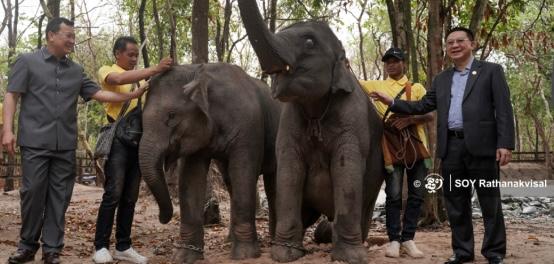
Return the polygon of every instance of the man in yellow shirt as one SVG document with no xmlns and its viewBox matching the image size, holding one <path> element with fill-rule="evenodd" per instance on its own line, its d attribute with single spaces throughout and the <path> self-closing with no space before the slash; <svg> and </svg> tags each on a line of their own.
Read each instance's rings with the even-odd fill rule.
<svg viewBox="0 0 554 264">
<path fill-rule="evenodd" d="M 140 174 L 138 162 L 138 148 L 127 144 L 116 133 L 108 159 L 105 165 L 105 177 L 104 192 L 98 214 L 94 244 L 96 251 L 93 256 L 93 262 L 98 263 L 104 263 L 113 262 L 113 259 L 129 261 L 135 263 L 147 263 L 147 258 L 136 252 L 131 246 L 131 241 L 130 237 L 135 205 L 138 198 L 140 182 Z M 114 42 L 113 53 L 116 60 L 116 64 L 101 67 L 98 72 L 99 81 L 103 89 L 118 93 L 124 93 L 131 90 L 132 84 L 143 80 L 156 74 L 169 70 L 173 62 L 170 58 L 162 59 L 157 66 L 138 70 L 134 70 L 138 60 L 139 48 L 136 40 L 131 37 L 120 37 Z M 114 122 L 117 118 L 124 103 L 105 103 L 108 122 Z M 116 236 L 116 250 L 113 258 L 109 250 L 109 243 L 116 209 L 117 207 Z M 133 99 L 128 106 L 127 114 L 137 107 L 137 99 Z"/>
<path fill-rule="evenodd" d="M 386 195 L 386 226 L 390 243 L 385 252 L 387 257 L 399 257 L 399 252 L 401 245 L 411 257 L 420 258 L 424 255 L 416 246 L 413 241 L 422 204 L 424 200 L 424 191 L 423 184 L 419 185 L 415 181 L 423 182 L 431 161 L 422 159 L 415 162 L 411 168 L 406 165 L 393 165 L 386 167 L 389 174 L 385 177 L 386 185 L 385 191 Z M 376 91 L 381 92 L 395 98 L 407 85 L 411 85 L 410 94 L 410 100 L 418 100 L 424 96 L 426 91 L 422 85 L 417 83 L 411 84 L 404 73 L 405 69 L 404 55 L 403 51 L 397 48 L 391 48 L 382 57 L 388 77 L 385 81 L 379 80 L 361 81 L 361 85 L 367 94 Z M 398 118 L 391 124 L 399 130 L 415 125 L 419 139 L 427 148 L 427 140 L 423 124 L 432 120 L 430 113 L 425 115 L 415 115 Z M 402 202 L 402 191 L 404 171 L 406 171 L 408 178 L 408 196 L 407 205 L 404 213 L 403 226 L 400 221 Z M 381 117 L 386 113 L 388 106 L 380 102 L 373 102 Z M 407 100 L 407 91 L 400 98 Z M 391 114 L 386 114 L 388 119 Z"/>
</svg>

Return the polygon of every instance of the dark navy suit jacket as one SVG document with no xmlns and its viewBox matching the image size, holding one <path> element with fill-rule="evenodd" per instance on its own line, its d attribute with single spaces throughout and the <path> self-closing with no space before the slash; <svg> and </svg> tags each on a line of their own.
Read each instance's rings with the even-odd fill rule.
<svg viewBox="0 0 554 264">
<path fill-rule="evenodd" d="M 514 122 L 509 90 L 502 67 L 498 64 L 482 61 L 474 60 L 468 78 L 464 94 L 462 105 L 464 139 L 468 152 L 475 156 L 496 156 L 496 148 L 514 149 Z M 449 68 L 437 75 L 433 81 L 431 88 L 421 100 L 408 102 L 397 99 L 391 107 L 391 111 L 400 113 L 415 114 L 423 114 L 437 109 L 437 156 L 444 159 L 447 151 L 448 115 L 450 104 L 452 79 L 455 68 Z"/>
</svg>

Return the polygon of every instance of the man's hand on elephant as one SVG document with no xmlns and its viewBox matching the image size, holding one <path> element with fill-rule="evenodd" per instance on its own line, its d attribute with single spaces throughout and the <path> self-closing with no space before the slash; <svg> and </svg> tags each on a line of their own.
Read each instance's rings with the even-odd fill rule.
<svg viewBox="0 0 554 264">
<path fill-rule="evenodd" d="M 172 69 L 171 68 L 173 64 L 173 59 L 169 57 L 165 57 L 167 58 L 163 58 L 156 67 L 156 71 L 157 73 L 161 73 L 166 71 L 170 69 Z"/>
<path fill-rule="evenodd" d="M 146 91 L 149 86 L 148 85 L 144 85 L 140 87 L 133 91 L 131 97 L 132 95 L 132 99 L 133 99 L 137 98 L 143 95 Z"/>
<path fill-rule="evenodd" d="M 401 130 L 413 124 L 414 124 L 414 118 L 410 116 L 406 117 L 398 118 L 392 122 L 392 125 L 399 130 Z"/>
<path fill-rule="evenodd" d="M 149 88 L 149 80 L 145 82 L 138 88 L 141 88 L 145 91 L 142 93 L 146 92 Z"/>
<path fill-rule="evenodd" d="M 496 151 L 496 161 L 498 161 L 501 167 L 502 166 L 507 165 L 511 160 L 511 150 L 510 150 L 503 148 L 498 148 Z"/>
<path fill-rule="evenodd" d="M 391 105 L 393 102 L 393 98 L 390 97 L 383 93 L 374 91 L 368 94 L 372 99 L 379 101 L 386 105 Z"/>
</svg>

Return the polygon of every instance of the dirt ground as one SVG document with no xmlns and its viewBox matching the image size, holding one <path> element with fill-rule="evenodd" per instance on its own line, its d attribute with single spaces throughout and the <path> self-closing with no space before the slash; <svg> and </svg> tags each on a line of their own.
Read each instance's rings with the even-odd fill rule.
<svg viewBox="0 0 554 264">
<path fill-rule="evenodd" d="M 63 263 L 92 263 L 91 257 L 95 227 L 95 221 L 102 194 L 102 188 L 86 186 L 77 184 L 67 215 L 65 246 L 62 255 Z M 551 217 L 544 216 L 531 219 L 521 219 L 507 218 L 508 251 L 505 263 L 529 264 L 554 263 L 554 224 Z M 136 208 L 136 215 L 133 230 L 134 247 L 149 258 L 151 263 L 171 263 L 172 249 L 172 242 L 178 235 L 178 207 L 175 207 L 177 214 L 169 224 L 163 225 L 158 222 L 158 208 L 151 196 L 143 191 Z M 411 259 L 404 254 L 398 259 L 385 258 L 384 251 L 387 240 L 383 222 L 374 222 L 371 227 L 369 242 L 367 246 L 370 263 L 414 263 L 418 264 L 429 263 L 442 263 L 451 255 L 449 227 L 445 224 L 437 228 L 420 228 L 416 236 L 416 242 L 427 255 L 424 259 L 416 260 Z M 199 263 L 273 263 L 269 254 L 269 245 L 267 219 L 261 216 L 257 220 L 257 228 L 262 246 L 262 254 L 261 258 L 242 261 L 232 261 L 229 254 L 230 244 L 225 241 L 228 231 L 229 213 L 228 197 L 223 193 L 220 198 L 224 224 L 205 228 L 205 260 Z M 20 225 L 18 191 L 0 194 L 0 262 L 4 264 L 9 255 L 16 247 Z M 314 252 L 292 263 L 331 263 L 330 250 L 331 244 L 318 245 L 312 242 L 310 229 L 304 241 L 305 247 Z M 479 253 L 483 235 L 482 221 L 478 220 L 474 222 L 476 237 L 476 254 Z M 486 263 L 485 257 L 477 255 L 475 263 Z M 35 263 L 39 263 L 41 254 L 39 250 Z"/>
</svg>

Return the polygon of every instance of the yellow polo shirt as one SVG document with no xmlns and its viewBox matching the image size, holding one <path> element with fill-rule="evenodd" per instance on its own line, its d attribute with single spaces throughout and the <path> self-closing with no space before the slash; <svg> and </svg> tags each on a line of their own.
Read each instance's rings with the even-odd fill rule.
<svg viewBox="0 0 554 264">
<path fill-rule="evenodd" d="M 102 67 L 98 70 L 98 80 L 99 80 L 103 90 L 105 90 L 120 93 L 126 93 L 131 91 L 132 84 L 117 85 L 111 85 L 106 83 L 106 77 L 111 73 L 121 73 L 127 71 L 116 64 L 110 66 L 106 65 Z M 118 116 L 125 102 L 121 102 L 119 103 L 104 103 L 105 110 L 108 115 L 115 120 Z M 132 99 L 126 113 L 136 107 L 138 100 L 136 99 Z M 141 86 L 145 81 L 140 81 Z M 142 102 L 144 105 L 144 95 Z"/>
<path fill-rule="evenodd" d="M 374 91 L 378 91 L 384 93 L 390 97 L 395 98 L 399 92 L 403 89 L 408 81 L 407 77 L 403 76 L 399 81 L 395 80 L 389 77 L 385 80 L 377 80 L 359 81 L 364 91 L 368 94 Z M 411 100 L 414 101 L 420 100 L 426 93 L 425 89 L 422 85 L 418 83 L 413 83 L 411 91 Z M 419 138 L 428 149 L 428 143 L 424 128 L 422 124 L 416 126 Z M 388 106 L 382 103 L 377 101 L 373 101 L 374 105 L 382 118 Z M 399 98 L 403 100 L 407 100 L 405 93 Z M 388 116 L 389 116 L 393 113 L 389 113 Z"/>
</svg>

